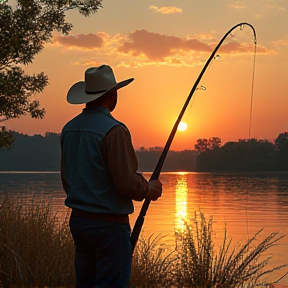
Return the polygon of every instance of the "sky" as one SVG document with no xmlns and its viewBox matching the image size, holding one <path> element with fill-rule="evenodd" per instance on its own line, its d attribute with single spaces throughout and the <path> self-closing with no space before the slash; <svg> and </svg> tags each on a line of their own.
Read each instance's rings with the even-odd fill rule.
<svg viewBox="0 0 288 288">
<path fill-rule="evenodd" d="M 118 91 L 118 104 L 112 115 L 127 126 L 131 132 L 134 148 L 164 147 L 175 122 L 194 84 L 214 49 L 225 34 L 235 25 L 244 22 L 253 26 L 256 32 L 257 47 L 254 54 L 254 34 L 250 26 L 246 25 L 235 28 L 222 44 L 202 78 L 187 108 L 182 120 L 188 125 L 186 131 L 177 131 L 170 150 L 180 151 L 193 148 L 198 138 L 220 137 L 223 142 L 252 138 L 274 140 L 281 133 L 288 131 L 288 0 L 113 0 L 103 0 L 102 7 L 94 15 L 87 17 L 80 15 L 78 11 L 67 11 L 67 20 L 73 24 L 73 28 L 68 37 L 55 32 L 51 43 L 46 44 L 43 51 L 36 56 L 34 62 L 24 68 L 27 73 L 32 74 L 44 71 L 49 77 L 49 85 L 42 94 L 35 96 L 47 112 L 43 120 L 35 120 L 27 116 L 3 122 L 8 129 L 31 135 L 52 132 L 60 133 L 64 124 L 82 111 L 85 105 L 72 105 L 66 102 L 67 91 L 76 82 L 83 81 L 86 69 L 106 64 L 112 67 L 118 82 L 130 78 L 136 78 L 132 83 Z"/>
</svg>

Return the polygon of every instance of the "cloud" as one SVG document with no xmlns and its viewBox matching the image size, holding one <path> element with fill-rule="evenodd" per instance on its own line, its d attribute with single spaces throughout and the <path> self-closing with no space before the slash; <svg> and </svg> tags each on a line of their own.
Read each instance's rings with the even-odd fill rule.
<svg viewBox="0 0 288 288">
<path fill-rule="evenodd" d="M 275 3 L 269 2 L 271 3 L 264 3 L 266 4 L 266 8 L 272 10 L 287 11 L 287 1 L 283 1 L 283 5 L 279 5 L 281 4 L 276 2 Z"/>
<path fill-rule="evenodd" d="M 247 43 L 240 44 L 236 42 L 229 42 L 231 43 L 224 44 L 218 49 L 219 53 L 228 54 L 245 54 L 254 53 L 254 44 L 245 44 Z M 277 52 L 273 50 L 269 50 L 269 49 L 263 46 L 257 45 L 256 50 L 257 54 L 276 54 Z"/>
<path fill-rule="evenodd" d="M 135 56 L 146 57 L 150 59 L 157 60 L 162 60 L 166 57 L 176 54 L 182 51 L 186 52 L 193 51 L 200 51 L 209 52 L 212 50 L 210 46 L 195 39 L 188 39 L 182 38 L 175 36 L 169 36 L 144 30 L 137 30 L 132 32 L 126 42 L 125 42 L 117 49 L 121 52 Z"/>
<path fill-rule="evenodd" d="M 196 37 L 199 39 L 204 40 L 212 40 L 214 38 L 213 34 L 209 33 L 200 33 L 195 36 Z"/>
<path fill-rule="evenodd" d="M 185 37 L 181 37 L 157 33 L 144 30 L 136 30 L 127 35 L 121 34 L 109 35 L 103 32 L 65 36 L 58 34 L 54 34 L 54 40 L 52 45 L 58 46 L 70 51 L 77 51 L 77 58 L 71 62 L 71 65 L 92 66 L 98 66 L 102 63 L 109 63 L 114 66 L 131 67 L 136 67 L 154 65 L 184 67 L 191 67 L 197 65 L 203 65 L 217 45 L 217 41 L 212 34 L 189 35 Z M 244 41 L 237 42 L 234 36 L 234 40 L 229 42 L 225 41 L 219 49 L 219 53 L 232 55 L 249 54 L 254 52 L 254 45 L 242 43 Z M 257 53 L 262 54 L 271 54 L 276 52 L 272 50 L 268 50 L 266 47 L 257 45 Z"/>
<path fill-rule="evenodd" d="M 273 46 L 277 48 L 286 47 L 288 47 L 288 35 L 285 39 L 274 41 L 272 43 Z"/>
<path fill-rule="evenodd" d="M 235 9 L 245 9 L 246 7 L 246 5 L 241 5 L 233 4 L 229 6 Z"/>
<path fill-rule="evenodd" d="M 71 62 L 71 65 L 76 66 L 84 66 L 97 67 L 101 65 L 101 63 L 99 61 L 95 60 L 86 60 L 88 61 L 81 62 L 79 61 Z"/>
<path fill-rule="evenodd" d="M 182 9 L 180 8 L 175 7 L 171 6 L 165 7 L 161 7 L 159 8 L 156 6 L 151 5 L 149 8 L 152 10 L 154 11 L 152 12 L 163 14 L 169 14 L 182 13 Z"/>
<path fill-rule="evenodd" d="M 63 46 L 68 49 L 92 50 L 103 47 L 104 43 L 103 39 L 105 35 L 105 33 L 97 33 L 93 34 L 91 33 L 87 34 L 71 35 L 66 36 L 56 33 L 58 34 L 54 34 L 53 41 L 53 43 L 62 45 Z"/>
</svg>

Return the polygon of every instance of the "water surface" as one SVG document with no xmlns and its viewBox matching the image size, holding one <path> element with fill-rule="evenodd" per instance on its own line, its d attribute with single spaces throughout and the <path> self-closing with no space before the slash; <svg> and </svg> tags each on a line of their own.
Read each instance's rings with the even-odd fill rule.
<svg viewBox="0 0 288 288">
<path fill-rule="evenodd" d="M 238 246 L 252 236 L 263 227 L 263 231 L 257 238 L 258 242 L 273 232 L 277 232 L 281 235 L 286 234 L 287 236 L 278 242 L 277 246 L 272 247 L 265 256 L 273 255 L 269 267 L 287 263 L 288 265 L 288 173 L 235 174 L 229 173 L 184 173 L 163 173 L 160 177 L 164 189 L 162 198 L 150 204 L 143 227 L 145 237 L 149 237 L 152 233 L 165 235 L 165 244 L 172 249 L 175 245 L 174 233 L 183 229 L 183 219 L 192 219 L 199 210 L 204 214 L 207 220 L 213 215 L 213 228 L 215 232 L 215 242 L 218 246 L 223 239 L 225 227 L 229 238 L 233 240 L 234 246 Z M 54 210 L 64 214 L 70 211 L 63 205 L 65 194 L 62 188 L 59 173 L 11 173 L 0 172 L 0 196 L 9 194 L 16 198 L 30 202 L 34 196 L 38 202 L 51 203 Z M 135 211 L 130 218 L 132 228 L 143 203 L 135 201 Z M 285 273 L 288 269 L 273 273 L 273 280 Z M 280 282 L 288 285 L 288 276 Z M 145 178 L 150 179 L 151 173 L 144 173 Z"/>
</svg>

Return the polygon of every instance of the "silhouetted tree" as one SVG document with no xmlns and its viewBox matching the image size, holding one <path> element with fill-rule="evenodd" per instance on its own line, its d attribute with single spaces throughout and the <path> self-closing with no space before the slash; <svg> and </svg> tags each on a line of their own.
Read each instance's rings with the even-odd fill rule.
<svg viewBox="0 0 288 288">
<path fill-rule="evenodd" d="M 195 149 L 197 153 L 205 152 L 209 150 L 209 144 L 208 139 L 204 139 L 206 138 L 202 139 L 197 139 L 197 143 L 194 146 Z"/>
<path fill-rule="evenodd" d="M 194 147 L 197 153 L 206 152 L 210 150 L 212 150 L 216 149 L 220 147 L 222 142 L 220 138 L 218 137 L 212 137 L 208 139 L 198 139 L 196 145 L 195 143 Z"/>
<path fill-rule="evenodd" d="M 60 143 L 58 134 L 49 132 L 45 134 L 45 136 L 39 135 L 41 134 L 31 136 L 14 132 L 12 132 L 15 140 L 13 144 L 13 148 L 8 151 L 3 151 L 3 149 L 0 149 L 0 170 L 23 171 L 27 170 L 32 171 L 59 171 L 60 161 Z"/>
<path fill-rule="evenodd" d="M 209 149 L 212 150 L 219 148 L 221 146 L 222 140 L 218 137 L 211 137 L 208 142 L 209 144 Z"/>
<path fill-rule="evenodd" d="M 65 22 L 65 11 L 72 9 L 78 9 L 82 15 L 87 16 L 97 11 L 101 6 L 102 0 L 76 0 L 72 1 L 62 0 L 17 0 L 14 8 L 5 0 L 0 2 L 0 104 L 0 121 L 4 121 L 10 118 L 16 118 L 27 114 L 34 118 L 42 118 L 45 113 L 45 109 L 40 107 L 39 101 L 33 97 L 38 93 L 42 92 L 48 84 L 48 77 L 42 72 L 36 75 L 26 75 L 23 66 L 33 62 L 34 57 L 43 49 L 44 44 L 50 41 L 52 36 L 52 31 L 56 30 L 66 35 L 72 29 L 72 24 Z M 4 134 L 1 130 L 0 134 Z"/>
<path fill-rule="evenodd" d="M 288 132 L 284 132 L 279 134 L 275 141 L 275 143 L 277 151 L 277 158 L 279 165 L 279 170 L 283 170 L 287 171 L 288 169 Z"/>
<path fill-rule="evenodd" d="M 196 162 L 197 171 L 259 171 L 272 171 L 276 170 L 275 157 L 275 148 L 273 144 L 267 140 L 262 140 L 252 139 L 246 140 L 240 139 L 236 142 L 229 142 L 225 143 L 222 147 L 217 147 L 217 149 L 209 149 L 200 153 L 197 157 Z"/>
<path fill-rule="evenodd" d="M 2 126 L 0 134 L 0 148 L 5 147 L 7 149 L 11 149 L 14 141 L 12 132 L 10 131 L 6 131 L 6 130 L 5 126 Z"/>
</svg>

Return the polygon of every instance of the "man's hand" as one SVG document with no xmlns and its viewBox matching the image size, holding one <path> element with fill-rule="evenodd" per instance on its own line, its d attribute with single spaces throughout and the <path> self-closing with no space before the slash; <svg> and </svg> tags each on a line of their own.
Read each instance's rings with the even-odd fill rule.
<svg viewBox="0 0 288 288">
<path fill-rule="evenodd" d="M 154 201 L 158 199 L 158 198 L 162 196 L 162 183 L 158 180 L 151 180 L 148 184 L 149 189 L 148 193 L 146 197 L 146 199 Z"/>
</svg>

